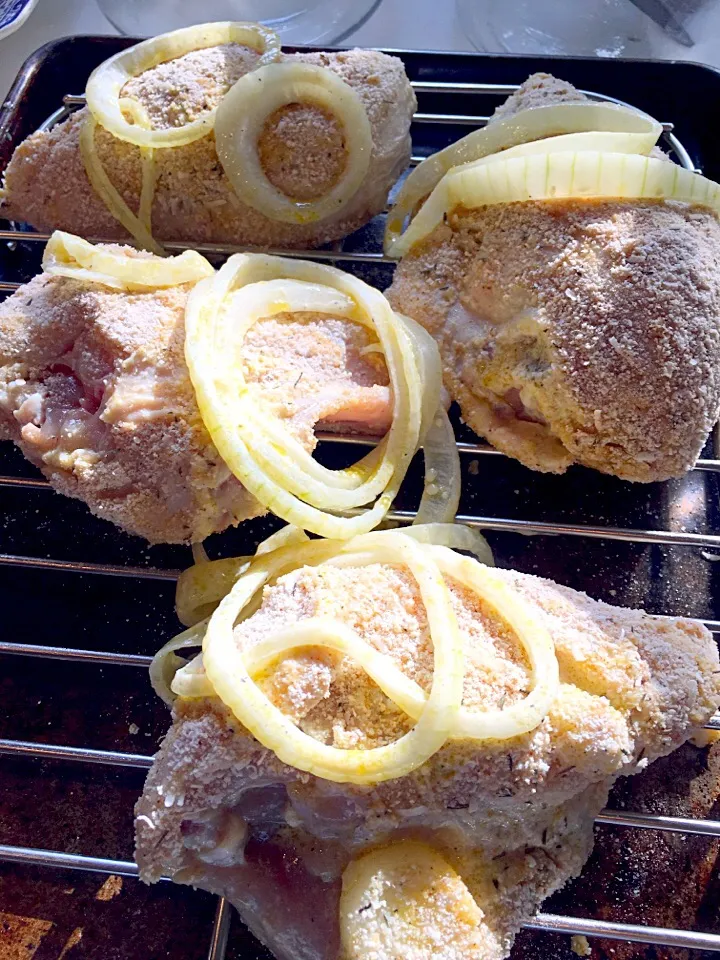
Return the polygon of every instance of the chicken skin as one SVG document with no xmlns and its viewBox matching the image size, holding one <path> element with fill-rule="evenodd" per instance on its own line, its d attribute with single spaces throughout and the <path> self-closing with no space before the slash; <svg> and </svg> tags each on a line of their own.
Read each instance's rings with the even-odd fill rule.
<svg viewBox="0 0 720 960">
<path fill-rule="evenodd" d="M 224 895 L 236 905 L 249 928 L 282 960 L 355 960 L 359 955 L 388 960 L 407 955 L 384 934 L 397 922 L 391 909 L 382 929 L 382 913 L 363 905 L 354 919 L 365 952 L 350 954 L 341 937 L 341 879 L 349 863 L 360 863 L 365 852 L 409 841 L 429 845 L 451 863 L 472 895 L 472 948 L 459 953 L 442 891 L 414 913 L 425 947 L 411 954 L 419 960 L 502 960 L 521 925 L 533 916 L 543 899 L 579 873 L 593 846 L 593 823 L 617 777 L 641 771 L 652 761 L 674 750 L 711 716 L 720 699 L 717 649 L 708 631 L 691 621 L 654 618 L 640 612 L 612 607 L 550 581 L 510 571 L 498 571 L 503 580 L 550 630 L 560 668 L 560 689 L 547 715 L 532 732 L 503 741 L 450 740 L 422 766 L 401 778 L 365 786 L 330 782 L 287 766 L 250 736 L 215 698 L 176 700 L 172 727 L 155 760 L 136 810 L 136 856 L 142 879 L 153 883 L 163 876 Z M 260 609 L 235 627 L 235 640 L 244 650 L 305 617 L 329 617 L 350 626 L 427 690 L 432 676 L 432 649 L 424 607 L 413 578 L 401 567 L 373 563 L 364 567 L 301 567 L 265 589 Z M 307 648 L 287 657 L 259 682 L 274 704 L 317 741 L 343 748 L 370 748 L 392 742 L 408 731 L 409 721 L 352 660 Z M 528 658 L 507 624 L 480 599 L 449 578 L 452 603 L 466 646 L 463 706 L 482 711 L 511 705 L 527 695 Z"/>
<path fill-rule="evenodd" d="M 471 428 L 501 450 L 533 469 L 561 474 L 574 462 L 632 481 L 655 481 L 680 476 L 693 466 L 718 415 L 720 404 L 720 224 L 711 210 L 677 201 L 564 199 L 491 205 L 474 209 L 459 207 L 399 263 L 388 297 L 395 308 L 419 321 L 436 338 L 443 360 L 445 384 Z M 526 106 L 583 97 L 567 85 L 538 74 L 502 107 L 496 116 L 505 117 Z"/>
<path fill-rule="evenodd" d="M 265 511 L 232 475 L 215 448 L 201 418 L 185 360 L 185 307 L 190 284 L 129 294 L 100 284 L 41 274 L 0 305 L 0 437 L 14 440 L 28 459 L 36 464 L 59 492 L 85 501 L 93 513 L 153 542 L 193 542 Z M 365 327 L 332 316 L 293 313 L 258 322 L 244 340 L 244 374 L 270 415 L 276 415 L 309 451 L 316 445 L 314 428 L 383 435 L 392 419 L 392 402 L 384 360 L 378 353 L 363 353 L 371 338 Z M 127 256 L 137 256 L 131 248 L 122 248 Z"/>
<path fill-rule="evenodd" d="M 408 164 L 410 156 L 410 122 L 417 103 L 400 59 L 372 51 L 353 50 L 344 52 L 283 55 L 282 62 L 300 62 L 320 66 L 338 75 L 357 92 L 366 110 L 374 144 L 368 172 L 354 196 L 342 210 L 318 222 L 306 224 L 270 220 L 238 199 L 218 160 L 213 133 L 185 146 L 154 151 L 157 178 L 152 213 L 152 233 L 161 241 L 210 242 L 262 247 L 312 247 L 346 236 L 384 209 L 389 189 Z M 16 149 L 7 168 L 0 216 L 28 223 L 40 230 L 62 229 L 86 237 L 127 241 L 128 235 L 87 180 L 79 145 L 80 130 L 87 113 L 84 108 L 50 131 L 33 134 Z M 312 104 L 293 104 L 281 108 L 269 117 L 257 143 L 263 171 L 274 186 L 294 199 L 308 201 L 321 197 L 333 187 L 345 169 L 347 153 L 342 127 L 336 118 Z M 236 43 L 197 50 L 148 70 L 126 83 L 121 95 L 140 101 L 155 129 L 184 125 L 218 104 L 232 85 L 252 68 L 259 54 Z M 104 169 L 132 211 L 138 210 L 142 178 L 140 149 L 98 127 L 95 145 Z"/>
</svg>

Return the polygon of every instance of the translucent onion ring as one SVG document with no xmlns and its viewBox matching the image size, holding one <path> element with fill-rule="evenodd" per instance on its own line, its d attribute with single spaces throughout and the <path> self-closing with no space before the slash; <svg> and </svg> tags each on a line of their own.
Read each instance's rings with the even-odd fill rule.
<svg viewBox="0 0 720 960">
<path fill-rule="evenodd" d="M 458 167 L 442 179 L 400 239 L 393 245 L 393 256 L 403 256 L 416 244 L 424 239 L 457 207 L 472 209 L 494 204 L 563 199 L 624 199 L 675 200 L 707 207 L 720 213 L 720 186 L 704 177 L 662 159 L 631 154 L 585 151 L 581 152 L 548 152 L 505 159 L 501 155 L 487 163 Z"/>
<path fill-rule="evenodd" d="M 434 647 L 434 669 L 431 689 L 421 716 L 410 731 L 392 744 L 367 750 L 359 749 L 345 750 L 320 743 L 300 730 L 255 684 L 248 673 L 243 654 L 234 640 L 233 625 L 246 603 L 270 577 L 274 563 L 260 559 L 237 583 L 210 619 L 203 643 L 203 660 L 208 679 L 219 697 L 245 727 L 283 762 L 291 766 L 335 782 L 374 783 L 406 775 L 430 758 L 446 741 L 455 724 L 462 696 L 462 643 L 447 587 L 437 566 L 422 547 L 400 533 L 386 532 L 363 536 L 362 550 L 371 552 L 375 562 L 402 564 L 416 580 L 425 607 Z M 347 545 L 317 541 L 297 549 L 298 554 L 340 555 L 348 549 Z"/>
<path fill-rule="evenodd" d="M 140 247 L 160 255 L 164 252 L 162 247 L 152 236 L 149 229 L 140 217 L 132 211 L 110 179 L 101 162 L 96 148 L 95 136 L 98 125 L 92 114 L 88 114 L 81 126 L 79 137 L 79 148 L 86 174 L 91 185 L 110 213 L 128 232 Z M 144 163 L 143 168 L 143 188 L 145 188 L 146 168 Z M 153 177 L 153 195 L 154 193 L 154 175 Z"/>
<path fill-rule="evenodd" d="M 241 722 L 286 764 L 337 782 L 374 783 L 404 775 L 428 759 L 447 740 L 509 739 L 535 729 L 551 708 L 559 686 L 559 669 L 552 639 L 541 617 L 491 569 L 438 543 L 469 547 L 475 532 L 442 524 L 362 535 L 346 543 L 315 541 L 284 547 L 252 561 L 208 623 L 201 657 L 179 671 L 170 686 L 175 694 L 193 697 L 218 696 Z M 427 611 L 436 670 L 430 694 L 403 673 L 391 657 L 381 653 L 345 624 L 322 617 L 301 620 L 242 650 L 233 637 L 233 625 L 256 609 L 264 587 L 294 569 L 325 564 L 347 569 L 375 563 L 404 565 L 416 579 Z M 354 659 L 389 698 L 416 723 L 412 732 L 389 746 L 365 751 L 328 748 L 301 732 L 264 694 L 254 682 L 278 660 L 301 648 L 324 648 Z M 458 582 L 489 605 L 516 635 L 530 662 L 530 693 L 522 700 L 502 709 L 478 711 L 463 707 L 454 687 L 443 692 L 435 682 L 450 675 L 456 683 L 458 664 L 446 659 L 459 657 L 461 690 L 464 673 L 462 645 L 445 579 Z M 438 710 L 445 736 L 440 740 L 436 726 L 426 738 L 426 716 L 429 709 Z M 411 736 L 419 729 L 421 738 Z"/>
<path fill-rule="evenodd" d="M 181 573 L 176 585 L 176 613 L 180 622 L 187 626 L 191 626 L 211 614 L 219 602 L 230 590 L 240 574 L 246 571 L 255 558 L 287 546 L 305 542 L 309 539 L 303 531 L 291 525 L 286 525 L 258 545 L 255 555 L 250 556 L 226 558 L 210 561 L 196 562 Z"/>
<path fill-rule="evenodd" d="M 328 68 L 301 62 L 271 63 L 247 74 L 236 82 L 219 105 L 215 122 L 216 149 L 223 167 L 239 199 L 271 220 L 302 224 L 319 221 L 340 212 L 354 196 L 367 174 L 373 147 L 371 128 L 363 102 L 354 89 Z M 347 164 L 338 182 L 320 199 L 309 201 L 296 200 L 283 193 L 268 180 L 258 157 L 257 142 L 267 118 L 279 108 L 292 103 L 309 103 L 324 108 L 341 122 L 348 154 Z"/>
<path fill-rule="evenodd" d="M 186 310 L 186 359 L 203 421 L 225 463 L 246 488 L 267 508 L 290 523 L 328 538 L 344 539 L 371 530 L 383 519 L 398 491 L 414 453 L 422 443 L 439 402 L 441 386 L 440 364 L 435 343 L 418 324 L 393 312 L 384 296 L 353 276 L 324 265 L 257 254 L 239 254 L 230 258 L 213 279 L 199 283 L 189 297 Z M 375 329 L 382 346 L 393 390 L 394 416 L 391 428 L 375 449 L 346 471 L 333 471 L 323 467 L 287 432 L 279 421 L 260 407 L 242 375 L 242 339 L 254 321 L 281 312 L 309 309 L 342 316 Z M 335 513 L 361 507 L 375 500 L 374 504 L 359 516 L 339 516 Z"/>
<path fill-rule="evenodd" d="M 157 166 L 155 160 L 155 152 L 153 148 L 141 147 L 142 184 L 137 216 L 144 228 L 151 234 L 152 211 L 157 177 Z M 141 102 L 133 98 L 123 98 L 120 102 L 121 109 L 130 115 L 134 123 L 146 129 L 150 129 L 152 125 L 148 113 Z"/>
<path fill-rule="evenodd" d="M 279 38 L 273 31 L 257 23 L 224 21 L 191 26 L 154 37 L 121 51 L 98 66 L 91 75 L 86 86 L 86 97 L 88 109 L 96 121 L 118 138 L 141 147 L 162 148 L 183 146 L 209 134 L 214 126 L 216 109 L 210 110 L 197 119 L 180 127 L 152 130 L 127 121 L 120 104 L 121 91 L 128 81 L 149 69 L 193 51 L 226 43 L 236 43 L 255 49 L 261 55 L 256 67 L 261 67 L 278 59 L 281 51 Z"/>
<path fill-rule="evenodd" d="M 451 524 L 457 514 L 461 492 L 461 472 L 454 431 L 444 407 L 439 406 L 423 441 L 423 448 L 425 460 L 425 485 L 415 521 L 416 524 Z"/>
<path fill-rule="evenodd" d="M 385 235 L 385 249 L 389 255 L 396 256 L 395 245 L 401 237 L 406 218 L 412 215 L 419 203 L 432 192 L 444 175 L 453 168 L 506 150 L 519 144 L 587 131 L 628 133 L 641 135 L 648 148 L 641 151 L 648 153 L 662 132 L 662 126 L 652 118 L 638 111 L 618 105 L 606 103 L 573 103 L 543 105 L 522 110 L 510 116 L 495 120 L 422 161 L 409 175 L 402 185 L 387 219 Z"/>
<path fill-rule="evenodd" d="M 133 291 L 174 286 L 187 283 L 195 283 L 214 274 L 214 269 L 207 260 L 195 251 L 188 250 L 175 257 L 130 256 L 87 241 L 74 235 L 58 230 L 51 235 L 44 252 L 42 264 L 44 271 L 49 274 L 100 283 L 114 289 Z"/>
<path fill-rule="evenodd" d="M 177 697 L 177 693 L 172 690 L 172 684 L 182 668 L 188 666 L 187 662 L 176 655 L 174 651 L 195 647 L 201 647 L 207 623 L 203 621 L 169 640 L 153 658 L 149 670 L 151 684 L 155 692 L 166 704 L 171 705 Z M 196 659 L 190 663 L 196 663 Z"/>
</svg>

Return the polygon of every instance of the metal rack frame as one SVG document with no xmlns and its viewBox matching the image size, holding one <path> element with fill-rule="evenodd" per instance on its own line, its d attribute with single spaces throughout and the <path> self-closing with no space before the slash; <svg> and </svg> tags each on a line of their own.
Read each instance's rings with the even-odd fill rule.
<svg viewBox="0 0 720 960">
<path fill-rule="evenodd" d="M 580 934 L 661 946 L 720 952 L 720 935 L 540 913 L 524 926 L 530 929 L 563 934 Z M 459 516 L 457 521 L 484 529 L 545 535 L 565 535 L 659 545 L 679 545 L 720 550 L 720 535 L 538 522 L 478 516 Z M 153 758 L 137 754 L 0 739 L 0 754 L 18 757 L 148 769 Z M 13 863 L 138 877 L 135 863 L 17 846 L 0 845 L 0 860 Z M 175 580 L 178 570 L 63 561 L 0 553 L 0 566 L 118 577 Z M 0 654 L 147 669 L 150 656 L 0 641 Z M 674 832 L 720 838 L 720 822 L 605 809 L 595 822 L 615 827 Z M 381 250 L 350 251 L 342 240 L 326 250 L 272 252 L 349 266 L 370 263 L 392 264 Z M 513 84 L 432 82 L 413 82 L 416 93 L 479 94 L 509 95 L 518 88 Z M 224 960 L 231 913 L 228 902 L 219 897 L 208 950 L 208 960 Z M 483 126 L 489 117 L 476 114 L 417 113 L 413 124 L 449 124 L 471 128 Z M 691 157 L 674 134 L 672 122 L 663 123 L 663 143 L 682 167 L 695 170 Z M 13 487 L 31 491 L 52 490 L 45 480 L 0 475 L 0 489 Z M 9 229 L 0 231 L 0 242 L 42 244 L 48 239 L 48 234 Z M 41 127 L 48 130 L 85 103 L 82 96 L 66 95 L 61 106 Z M 694 470 L 720 472 L 720 436 L 716 426 L 713 447 L 716 457 L 697 460 Z M 458 447 L 462 455 L 504 456 L 484 443 L 459 442 Z M 223 244 L 194 244 L 193 248 L 218 259 L 241 249 Z M 342 438 L 335 435 L 320 435 L 327 442 L 363 445 L 373 442 L 362 438 Z M 402 522 L 412 521 L 412 512 L 396 511 L 389 518 Z M 720 635 L 720 620 L 702 620 L 707 628 Z M 0 292 L 14 291 L 20 284 L 1 281 Z M 720 730 L 720 713 L 708 723 L 707 729 Z M 167 242 L 166 247 L 172 251 L 187 249 L 189 245 Z M 619 101 L 590 91 L 583 91 L 593 99 Z M 412 166 L 424 158 L 413 156 Z"/>
</svg>

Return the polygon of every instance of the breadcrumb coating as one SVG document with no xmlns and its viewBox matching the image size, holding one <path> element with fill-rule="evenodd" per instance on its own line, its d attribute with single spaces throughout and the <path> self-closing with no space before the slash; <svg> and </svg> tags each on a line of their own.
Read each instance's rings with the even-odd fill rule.
<svg viewBox="0 0 720 960">
<path fill-rule="evenodd" d="M 93 513 L 153 542 L 195 542 L 265 510 L 237 481 L 219 455 L 201 419 L 184 356 L 184 313 L 189 285 L 141 293 L 122 293 L 99 285 L 42 274 L 0 305 L 0 437 L 14 440 L 28 459 L 39 467 L 59 492 L 85 500 Z M 276 416 L 309 451 L 316 445 L 314 426 L 383 435 L 392 419 L 392 400 L 384 361 L 379 354 L 362 354 L 372 337 L 364 327 L 338 318 L 303 313 L 257 322 L 247 334 L 244 374 L 269 416 Z M 138 255 L 130 248 L 122 248 L 129 257 Z"/>
<path fill-rule="evenodd" d="M 508 954 L 515 934 L 545 897 L 579 873 L 593 845 L 593 821 L 617 776 L 635 773 L 677 747 L 712 715 L 720 698 L 719 654 L 710 634 L 696 623 L 613 607 L 546 580 L 508 570 L 499 573 L 535 611 L 554 637 L 562 685 L 549 714 L 534 731 L 507 741 L 450 741 L 413 774 L 367 787 L 330 783 L 285 765 L 250 736 L 216 700 L 181 700 L 176 703 L 173 725 L 157 757 L 136 810 L 137 856 L 142 878 L 151 883 L 163 875 L 230 896 L 251 928 L 283 960 L 291 955 L 338 960 L 338 877 L 349 860 L 365 850 L 402 838 L 422 840 L 438 849 L 464 880 L 483 912 L 483 945 L 474 960 L 499 960 Z M 249 647 L 283 626 L 316 615 L 333 617 L 351 626 L 428 689 L 431 653 L 426 620 L 416 585 L 405 569 L 376 563 L 363 568 L 302 568 L 265 589 L 261 609 L 235 628 L 236 643 Z M 308 649 L 284 660 L 265 687 L 267 694 L 307 732 L 324 742 L 346 747 L 381 745 L 408 729 L 397 711 L 347 659 Z M 465 705 L 483 707 L 516 701 L 527 689 L 529 664 L 506 624 L 452 581 L 453 602 L 468 649 Z M 294 897 L 295 915 L 274 922 L 271 893 L 255 894 L 257 848 L 262 841 L 269 857 L 274 849 L 303 875 L 281 894 Z M 236 843 L 234 857 L 217 866 L 219 841 L 226 857 L 232 818 L 251 824 L 245 855 Z M 246 806 L 272 785 L 275 792 L 270 811 Z M 323 936 L 318 943 L 303 925 L 306 907 Z M 323 887 L 302 892 L 319 875 Z M 455 959 L 438 944 L 437 956 Z M 196 839 L 203 823 L 204 847 Z"/>
<path fill-rule="evenodd" d="M 562 473 L 574 462 L 626 479 L 647 482 L 681 476 L 694 465 L 720 408 L 720 224 L 711 210 L 673 201 L 617 200 L 549 200 L 457 209 L 400 262 L 387 295 L 393 305 L 425 326 L 438 342 L 443 361 L 445 384 L 472 430 L 534 470 Z M 495 112 L 493 119 L 510 116 L 528 106 L 587 99 L 572 86 L 546 74 L 535 74 Z"/>
<path fill-rule="evenodd" d="M 157 180 L 152 212 L 153 235 L 162 240 L 227 243 L 260 247 L 312 247 L 346 236 L 384 209 L 388 191 L 410 160 L 410 122 L 417 103 L 401 60 L 378 52 L 353 50 L 344 52 L 283 55 L 283 61 L 311 63 L 335 72 L 357 92 L 367 111 L 374 145 L 368 173 L 353 199 L 340 212 L 316 224 L 292 224 L 269 220 L 239 200 L 219 163 L 212 134 L 185 146 L 155 150 Z M 6 218 L 28 222 L 40 230 L 63 229 L 84 236 L 126 240 L 127 234 L 95 193 L 86 176 L 79 148 L 79 133 L 87 111 L 81 110 L 48 132 L 35 133 L 16 149 L 5 173 L 5 192 L 0 211 Z M 276 112 L 266 124 L 259 144 L 267 175 L 274 185 L 296 199 L 309 199 L 324 192 L 341 174 L 348 157 L 337 119 L 314 107 L 291 105 Z M 192 52 L 147 71 L 127 83 L 122 93 L 137 98 L 147 110 L 155 127 L 164 128 L 181 125 L 216 105 L 234 82 L 251 68 L 258 54 L 234 43 Z M 137 211 L 141 186 L 140 149 L 99 128 L 96 133 L 97 152 L 106 172 L 130 208 Z"/>
<path fill-rule="evenodd" d="M 500 449 L 534 469 L 561 473 L 574 462 L 633 481 L 654 481 L 682 475 L 694 465 L 720 408 L 720 225 L 712 212 L 672 201 L 545 201 L 492 206 L 474 210 L 458 209 L 399 265 L 388 297 L 394 307 L 422 323 L 437 340 L 443 360 L 445 383 L 470 426 Z"/>
</svg>

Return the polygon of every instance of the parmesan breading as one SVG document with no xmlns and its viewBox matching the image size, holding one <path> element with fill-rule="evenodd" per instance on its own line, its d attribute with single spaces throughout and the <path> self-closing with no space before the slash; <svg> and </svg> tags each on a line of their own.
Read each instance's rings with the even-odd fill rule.
<svg viewBox="0 0 720 960">
<path fill-rule="evenodd" d="M 152 233 L 157 239 L 223 243 L 262 247 L 308 247 L 336 240 L 358 228 L 384 209 L 389 189 L 407 166 L 410 156 L 410 122 L 417 103 L 401 60 L 378 52 L 353 50 L 344 52 L 283 55 L 282 59 L 322 66 L 340 76 L 357 92 L 367 112 L 374 146 L 367 174 L 355 195 L 341 211 L 315 224 L 295 224 L 270 220 L 238 199 L 220 164 L 212 134 L 183 147 L 154 151 L 157 180 L 152 213 Z M 35 133 L 17 148 L 5 172 L 5 193 L 0 209 L 4 217 L 28 222 L 38 229 L 63 229 L 82 236 L 126 240 L 128 236 L 92 188 L 86 175 L 79 149 L 79 134 L 87 112 L 82 110 L 48 132 Z M 312 199 L 326 193 L 341 176 L 348 158 L 344 134 L 336 118 L 311 104 L 288 104 L 268 118 L 257 144 L 265 173 L 276 187 L 298 201 Z M 187 123 L 218 104 L 230 87 L 254 65 L 258 54 L 244 46 L 232 43 L 195 51 L 148 70 L 125 84 L 122 95 L 136 98 L 146 110 L 153 126 L 162 129 Z M 141 186 L 141 150 L 99 128 L 96 134 L 97 153 L 112 182 L 133 212 L 138 208 Z"/>
<path fill-rule="evenodd" d="M 332 783 L 285 765 L 247 733 L 215 699 L 180 700 L 176 703 L 173 726 L 157 757 L 136 810 L 137 858 L 142 878 L 152 883 L 163 875 L 228 896 L 252 930 L 282 960 L 396 959 L 503 960 L 523 922 L 532 916 L 544 898 L 580 872 L 593 844 L 593 821 L 618 776 L 636 773 L 680 745 L 712 715 L 720 699 L 720 660 L 710 633 L 690 620 L 656 618 L 603 604 L 550 581 L 510 571 L 498 571 L 551 632 L 559 662 L 561 686 L 549 713 L 535 730 L 507 741 L 449 741 L 418 769 L 401 778 L 367 786 Z M 426 617 L 414 579 L 402 568 L 381 564 L 355 568 L 326 566 L 298 569 L 265 588 L 260 609 L 234 629 L 237 644 L 246 649 L 288 625 L 319 615 L 349 625 L 427 690 L 431 680 L 431 649 Z M 284 659 L 263 682 L 266 694 L 306 732 L 322 742 L 345 748 L 377 746 L 398 738 L 408 729 L 408 720 L 349 659 L 307 647 Z M 529 673 L 526 656 L 505 622 L 453 582 L 448 583 L 466 648 L 465 706 L 479 710 L 515 702 L 527 692 Z M 410 841 L 427 845 L 440 856 L 419 853 L 406 868 L 394 853 L 361 856 Z M 341 877 L 345 874 L 345 913 L 341 919 Z M 358 889 L 369 891 L 367 902 L 353 898 Z M 390 874 L 403 890 L 388 890 Z M 341 945 L 341 923 L 349 951 Z"/>
</svg>

